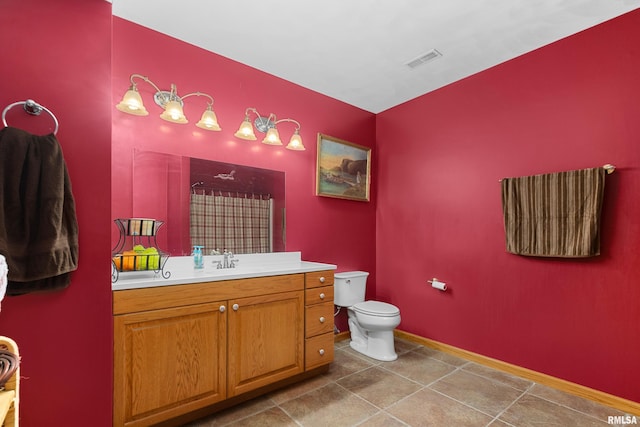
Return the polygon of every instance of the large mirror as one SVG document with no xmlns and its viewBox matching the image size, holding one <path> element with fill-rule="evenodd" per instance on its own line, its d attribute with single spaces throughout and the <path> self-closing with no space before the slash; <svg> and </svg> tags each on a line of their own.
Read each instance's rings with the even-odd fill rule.
<svg viewBox="0 0 640 427">
<path fill-rule="evenodd" d="M 134 217 L 149 218 L 164 221 L 157 234 L 157 243 L 160 249 L 174 256 L 189 255 L 194 245 L 202 246 L 205 255 L 214 250 L 229 250 L 235 253 L 249 253 L 285 251 L 285 172 L 149 151 L 135 150 L 134 155 L 132 205 Z"/>
</svg>

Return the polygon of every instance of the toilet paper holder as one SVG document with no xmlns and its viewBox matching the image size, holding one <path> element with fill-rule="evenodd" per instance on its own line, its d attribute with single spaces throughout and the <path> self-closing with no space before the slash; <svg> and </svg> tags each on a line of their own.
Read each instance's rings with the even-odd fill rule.
<svg viewBox="0 0 640 427">
<path fill-rule="evenodd" d="M 427 280 L 428 284 L 429 282 L 433 288 L 443 291 L 447 291 L 447 287 L 446 283 L 441 281 L 434 277 L 433 279 L 429 280 Z"/>
</svg>

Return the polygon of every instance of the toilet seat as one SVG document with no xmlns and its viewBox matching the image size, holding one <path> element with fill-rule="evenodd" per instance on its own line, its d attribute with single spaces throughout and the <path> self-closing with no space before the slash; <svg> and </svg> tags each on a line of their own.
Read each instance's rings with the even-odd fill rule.
<svg viewBox="0 0 640 427">
<path fill-rule="evenodd" d="M 352 308 L 355 312 L 367 315 L 382 317 L 391 317 L 398 316 L 400 313 L 399 309 L 394 305 L 378 301 L 366 301 L 364 302 L 358 303 L 352 306 Z"/>
</svg>

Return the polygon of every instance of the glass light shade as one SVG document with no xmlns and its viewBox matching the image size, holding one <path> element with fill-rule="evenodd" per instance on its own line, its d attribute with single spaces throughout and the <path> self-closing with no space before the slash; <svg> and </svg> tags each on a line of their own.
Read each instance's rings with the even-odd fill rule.
<svg viewBox="0 0 640 427">
<path fill-rule="evenodd" d="M 234 135 L 240 139 L 251 140 L 255 140 L 257 139 L 255 135 L 252 123 L 250 121 L 247 115 L 244 120 L 241 124 L 238 130 Z"/>
<path fill-rule="evenodd" d="M 142 101 L 141 97 L 134 85 L 125 93 L 120 103 L 115 106 L 118 110 L 129 114 L 141 116 L 145 116 L 149 114 L 145 108 Z"/>
<path fill-rule="evenodd" d="M 280 139 L 279 134 L 276 127 L 275 126 L 270 128 L 269 128 L 266 134 L 264 140 L 263 138 L 262 143 L 270 145 L 282 145 L 282 141 Z"/>
<path fill-rule="evenodd" d="M 217 118 L 214 111 L 213 111 L 210 106 L 203 113 L 201 119 L 196 125 L 198 127 L 206 130 L 215 131 L 221 131 L 221 127 L 219 126 Z"/>
<path fill-rule="evenodd" d="M 164 120 L 175 123 L 184 124 L 189 122 L 184 115 L 182 107 L 179 102 L 174 100 L 166 103 L 164 112 L 159 116 Z"/>
<path fill-rule="evenodd" d="M 289 142 L 286 148 L 292 150 L 300 151 L 304 151 L 305 149 L 304 145 L 303 145 L 301 136 L 299 135 L 299 131 L 296 129 Z"/>
</svg>

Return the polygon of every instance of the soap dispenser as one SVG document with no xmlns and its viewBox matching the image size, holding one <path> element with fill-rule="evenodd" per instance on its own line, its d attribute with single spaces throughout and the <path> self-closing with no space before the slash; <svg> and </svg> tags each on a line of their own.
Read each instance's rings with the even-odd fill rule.
<svg viewBox="0 0 640 427">
<path fill-rule="evenodd" d="M 193 246 L 193 251 L 192 256 L 193 254 L 194 268 L 197 269 L 203 269 L 204 267 L 204 263 L 203 259 L 202 250 L 203 246 Z"/>
</svg>

